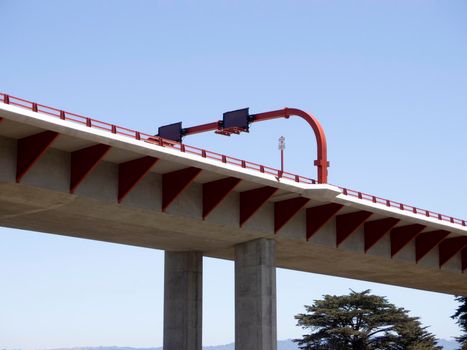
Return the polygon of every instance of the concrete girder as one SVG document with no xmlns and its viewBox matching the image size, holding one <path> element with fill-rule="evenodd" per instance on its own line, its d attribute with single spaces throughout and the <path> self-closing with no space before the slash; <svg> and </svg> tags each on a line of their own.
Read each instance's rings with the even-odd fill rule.
<svg viewBox="0 0 467 350">
<path fill-rule="evenodd" d="M 277 188 L 268 186 L 246 191 L 240 192 L 240 218 L 239 223 L 241 227 L 260 209 L 273 194 L 277 192 Z"/>
<path fill-rule="evenodd" d="M 420 260 L 430 251 L 440 244 L 450 233 L 449 231 L 441 230 L 437 230 L 435 231 L 425 232 L 418 235 L 415 240 L 416 258 L 416 263 Z"/>
<path fill-rule="evenodd" d="M 166 143 L 162 145 L 146 142 L 143 136 L 132 138 L 118 132 L 102 130 L 63 119 L 25 110 L 11 105 L 0 104 L 0 116 L 4 118 L 0 131 L 0 224 L 4 226 L 167 250 L 200 250 L 207 256 L 234 260 L 234 245 L 260 237 L 275 239 L 277 246 L 277 266 L 285 268 L 462 295 L 466 294 L 464 250 L 456 254 L 439 269 L 438 249 L 433 249 L 416 264 L 416 244 L 410 240 L 405 248 L 391 259 L 391 234 L 384 233 L 369 252 L 365 254 L 365 228 L 359 228 L 336 250 L 336 217 L 332 217 L 307 241 L 306 209 L 300 209 L 288 217 L 282 216 L 290 221 L 280 227 L 280 235 L 275 235 L 276 204 L 277 200 L 301 197 L 308 201 L 304 208 L 336 203 L 344 206 L 339 214 L 346 214 L 364 210 L 373 213 L 372 221 L 393 218 L 401 221 L 392 229 L 414 224 L 426 226 L 425 231 L 447 230 L 454 236 L 467 236 L 467 228 L 462 220 L 402 205 L 381 198 L 343 189 L 330 185 L 309 184 L 284 177 L 279 179 L 272 174 L 229 161 L 224 162 L 206 152 L 202 155 L 192 153 L 180 145 Z M 44 130 L 56 131 L 61 135 L 40 158 L 20 184 L 15 183 L 17 140 Z M 97 143 L 112 145 L 112 153 L 105 157 L 80 186 L 76 195 L 69 195 L 70 169 L 70 152 Z M 117 205 L 119 182 L 119 164 L 129 159 L 136 159 L 145 156 L 160 158 L 160 163 L 146 175 L 131 193 L 131 198 Z M 181 192 L 181 198 L 173 203 L 168 214 L 161 211 L 164 174 L 187 167 L 202 169 L 200 175 Z M 203 183 L 228 177 L 240 178 L 241 182 L 208 217 L 203 220 L 202 191 Z M 241 207 L 239 203 L 242 192 L 266 186 L 279 190 L 278 194 L 266 200 L 240 229 L 239 225 Z"/>
<path fill-rule="evenodd" d="M 274 203 L 274 228 L 275 234 L 294 216 L 309 202 L 309 198 L 300 197 L 279 201 Z"/>
<path fill-rule="evenodd" d="M 118 202 L 120 203 L 123 199 L 133 188 L 150 170 L 156 163 L 159 159 L 153 157 L 147 156 L 119 164 Z"/>
<path fill-rule="evenodd" d="M 162 211 L 165 211 L 168 207 L 188 186 L 199 174 L 201 171 L 201 169 L 193 167 L 189 167 L 183 169 L 164 174 L 162 178 Z"/>
<path fill-rule="evenodd" d="M 448 238 L 442 241 L 439 245 L 439 266 L 441 267 L 445 264 L 455 255 L 460 252 L 467 247 L 467 237 L 463 236 Z"/>
<path fill-rule="evenodd" d="M 336 247 L 339 247 L 340 244 L 360 227 L 373 213 L 366 211 L 359 211 L 357 212 L 340 215 L 336 216 Z"/>
<path fill-rule="evenodd" d="M 16 178 L 16 182 L 20 182 L 22 178 L 30 169 L 34 164 L 46 151 L 57 137 L 59 133 L 51 131 L 45 131 L 40 133 L 22 138 L 17 141 L 17 155 Z"/>
<path fill-rule="evenodd" d="M 393 228 L 390 233 L 391 241 L 391 257 L 393 257 L 403 248 L 411 241 L 417 237 L 426 227 L 426 226 L 419 224 L 414 224 Z"/>
<path fill-rule="evenodd" d="M 306 209 L 306 237 L 307 241 L 333 217 L 339 210 L 343 208 L 343 205 L 335 203 L 332 203 L 313 207 Z"/>
<path fill-rule="evenodd" d="M 365 222 L 364 227 L 364 249 L 365 253 L 373 246 L 388 232 L 401 220 L 393 218 L 385 218 L 383 219 Z"/>
<path fill-rule="evenodd" d="M 71 153 L 70 187 L 70 193 L 74 193 L 77 188 L 90 172 L 94 169 L 104 156 L 110 149 L 110 146 L 105 144 L 98 144 L 78 150 Z"/>
<path fill-rule="evenodd" d="M 202 201 L 203 211 L 202 215 L 204 220 L 209 214 L 239 183 L 240 179 L 232 177 L 222 179 L 206 183 L 203 184 L 202 194 L 203 198 Z"/>
<path fill-rule="evenodd" d="M 464 272 L 467 268 L 467 248 L 464 248 L 461 253 L 461 271 Z"/>
</svg>

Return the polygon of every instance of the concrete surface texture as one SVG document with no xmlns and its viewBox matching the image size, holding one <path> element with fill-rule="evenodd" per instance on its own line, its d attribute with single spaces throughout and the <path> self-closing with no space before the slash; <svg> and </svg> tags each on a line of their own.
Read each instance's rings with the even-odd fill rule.
<svg viewBox="0 0 467 350">
<path fill-rule="evenodd" d="M 235 349 L 240 350 L 277 350 L 276 293 L 275 241 L 263 238 L 240 244 L 235 247 Z"/>
<path fill-rule="evenodd" d="M 164 303 L 164 323 L 163 344 L 164 350 L 202 350 L 202 252 L 165 252 Z"/>
</svg>

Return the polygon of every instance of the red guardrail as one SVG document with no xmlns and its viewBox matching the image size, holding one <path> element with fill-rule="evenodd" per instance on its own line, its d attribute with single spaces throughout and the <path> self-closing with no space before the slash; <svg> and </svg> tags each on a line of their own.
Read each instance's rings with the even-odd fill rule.
<svg viewBox="0 0 467 350">
<path fill-rule="evenodd" d="M 388 207 L 397 208 L 401 210 L 412 212 L 412 213 L 427 216 L 425 217 L 435 218 L 440 220 L 445 221 L 464 226 L 467 226 L 467 221 L 431 211 L 419 208 L 413 206 L 371 195 L 362 192 L 349 189 L 338 186 L 344 195 L 346 195 L 375 203 L 384 205 Z"/>
<path fill-rule="evenodd" d="M 0 93 L 1 101 L 4 103 L 24 108 L 61 119 L 81 124 L 85 126 L 102 130 L 112 133 L 155 144 L 164 147 L 169 147 L 183 152 L 197 155 L 206 158 L 216 160 L 223 163 L 233 165 L 301 183 L 310 184 L 316 184 L 316 180 L 287 172 L 282 172 L 277 169 L 254 163 L 191 146 L 133 130 L 69 112 L 40 104 L 6 94 Z M 353 197 L 394 208 L 413 213 L 463 226 L 467 226 L 467 221 L 397 202 L 361 192 L 337 186 L 342 192 L 345 195 Z"/>
</svg>

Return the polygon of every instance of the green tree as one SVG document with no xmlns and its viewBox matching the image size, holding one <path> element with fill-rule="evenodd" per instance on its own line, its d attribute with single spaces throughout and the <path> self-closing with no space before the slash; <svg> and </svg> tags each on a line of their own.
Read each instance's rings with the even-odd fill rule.
<svg viewBox="0 0 467 350">
<path fill-rule="evenodd" d="M 467 350 L 467 297 L 458 296 L 456 299 L 460 304 L 457 309 L 455 313 L 451 318 L 456 319 L 456 323 L 461 327 L 463 334 L 455 339 L 462 345 L 461 349 L 463 350 Z"/>
<path fill-rule="evenodd" d="M 417 317 L 410 317 L 407 310 L 398 307 L 388 302 L 386 298 L 370 294 L 370 289 L 360 293 L 352 291 L 347 295 L 340 296 L 324 295 L 322 300 L 316 300 L 312 306 L 305 305 L 306 313 L 296 315 L 297 325 L 311 332 L 298 339 L 294 340 L 301 349 L 310 350 L 315 349 L 356 350 L 422 350 L 442 349 L 437 346 L 435 337 L 422 326 Z"/>
</svg>

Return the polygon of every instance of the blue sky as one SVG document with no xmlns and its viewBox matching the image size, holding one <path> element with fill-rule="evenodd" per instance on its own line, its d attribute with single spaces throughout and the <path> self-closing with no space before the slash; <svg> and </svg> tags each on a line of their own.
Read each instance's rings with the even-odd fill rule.
<svg viewBox="0 0 467 350">
<path fill-rule="evenodd" d="M 160 125 L 183 120 L 185 126 L 217 120 L 224 111 L 245 107 L 256 113 L 288 106 L 306 109 L 317 116 L 326 130 L 331 164 L 330 182 L 466 219 L 467 127 L 467 2 L 463 1 L 226 1 L 180 2 L 158 1 L 24 1 L 0 0 L 0 91 L 151 133 Z M 163 252 L 159 251 L 1 228 L 0 233 L 0 348 L 28 349 L 91 345 L 159 346 L 162 342 Z M 456 306 L 452 296 L 278 269 L 278 338 L 298 337 L 301 333 L 292 317 L 324 293 L 344 294 L 350 289 L 363 290 L 368 288 L 420 316 L 435 334 L 446 339 L 459 333 L 450 317 Z M 286 170 L 314 177 L 314 137 L 303 121 L 291 119 L 253 125 L 250 134 L 228 138 L 214 135 L 193 136 L 185 142 L 274 167 L 279 165 L 277 138 L 286 136 Z M 204 345 L 233 341 L 233 263 L 205 258 Z"/>
</svg>

